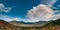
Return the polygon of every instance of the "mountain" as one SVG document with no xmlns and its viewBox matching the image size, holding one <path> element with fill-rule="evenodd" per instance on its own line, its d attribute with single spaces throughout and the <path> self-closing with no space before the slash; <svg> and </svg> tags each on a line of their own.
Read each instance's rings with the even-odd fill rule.
<svg viewBox="0 0 60 30">
<path fill-rule="evenodd" d="M 54 25 L 60 25 L 60 19 L 58 19 L 52 22 L 49 23 L 52 23 Z"/>
<path fill-rule="evenodd" d="M 45 21 L 33 22 L 29 22 L 17 21 L 10 21 L 10 23 L 14 23 L 23 24 L 47 24 L 48 22 L 49 21 Z"/>
<path fill-rule="evenodd" d="M 22 30 L 20 29 L 25 30 L 30 30 L 28 29 L 33 30 L 31 29 L 36 30 L 60 30 L 60 19 L 56 19 L 58 20 L 50 21 L 46 22 L 48 21 L 42 21 L 31 23 L 33 22 L 28 22 L 28 23 L 21 21 L 12 21 L 8 22 L 1 20 L 0 21 L 0 28 L 3 27 L 3 30 L 5 28 L 9 30 L 14 30 L 12 29 L 16 30 L 14 29 L 18 30 Z"/>
<path fill-rule="evenodd" d="M 60 18 L 54 21 L 51 21 L 48 23 L 43 26 L 46 26 L 52 24 L 52 26 L 60 26 Z"/>
<path fill-rule="evenodd" d="M 51 21 L 48 23 L 44 25 L 39 29 L 44 30 L 60 30 L 60 19 L 58 19 L 54 21 Z"/>
<path fill-rule="evenodd" d="M 15 30 L 16 28 L 16 26 L 9 23 L 5 21 L 0 19 L 0 30 L 13 30 L 14 29 Z"/>
<path fill-rule="evenodd" d="M 15 25 L 25 27 L 39 27 L 43 25 L 48 23 L 48 21 L 44 21 L 34 22 L 29 22 L 17 21 L 11 21 L 8 23 Z"/>
</svg>

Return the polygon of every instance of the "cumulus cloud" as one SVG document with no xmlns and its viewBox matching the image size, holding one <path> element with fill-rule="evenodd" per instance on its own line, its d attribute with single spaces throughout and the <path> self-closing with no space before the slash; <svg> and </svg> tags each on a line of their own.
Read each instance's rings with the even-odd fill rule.
<svg viewBox="0 0 60 30">
<path fill-rule="evenodd" d="M 32 22 L 45 21 L 54 20 L 60 18 L 60 13 L 58 14 L 54 14 L 60 11 L 56 10 L 55 12 L 51 7 L 53 7 L 54 4 L 54 2 L 55 4 L 57 0 L 42 0 L 41 3 L 42 4 L 37 5 L 39 6 L 34 7 L 28 11 L 27 16 L 25 17 L 29 18 L 24 22 Z M 54 8 L 59 9 L 55 7 L 54 7 Z"/>
<path fill-rule="evenodd" d="M 33 9 L 30 9 L 28 12 L 26 17 L 30 18 L 25 22 L 32 22 L 43 21 L 47 21 L 56 19 L 60 17 L 59 15 L 60 15 L 60 14 L 56 14 L 55 13 L 60 11 L 53 11 L 53 9 L 52 9 L 48 6 L 43 4 L 39 4 L 37 7 L 33 7 Z"/>
<path fill-rule="evenodd" d="M 0 12 L 8 12 L 13 8 L 7 7 L 5 7 L 4 4 L 1 3 L 0 6 Z"/>
<path fill-rule="evenodd" d="M 33 9 L 29 10 L 27 17 L 32 18 L 50 18 L 53 14 L 53 10 L 45 5 L 41 4 L 36 7 L 33 7 Z"/>
</svg>

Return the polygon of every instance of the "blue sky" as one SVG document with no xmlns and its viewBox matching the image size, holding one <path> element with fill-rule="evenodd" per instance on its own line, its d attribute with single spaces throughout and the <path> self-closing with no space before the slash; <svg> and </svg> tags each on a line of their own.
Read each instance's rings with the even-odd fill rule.
<svg viewBox="0 0 60 30">
<path fill-rule="evenodd" d="M 56 19 L 56 18 L 60 18 L 60 9 L 59 8 L 60 8 L 60 0 L 0 0 L 0 15 L 1 16 L 0 19 L 6 20 L 6 21 L 11 21 L 11 20 L 18 20 L 18 21 L 28 21 L 29 22 L 30 21 L 30 22 L 33 21 L 34 23 L 35 21 L 41 21 L 42 19 L 43 21 L 48 21 L 44 19 L 47 19 L 50 20 L 50 19 Z M 41 9 L 38 9 L 38 7 L 40 8 L 41 7 L 45 9 L 45 8 L 50 8 L 48 10 L 46 10 L 46 13 L 48 11 L 49 13 L 51 13 L 51 14 L 45 16 L 43 12 L 45 12 L 45 10 L 42 11 L 41 13 Z M 39 13 L 40 15 L 38 15 L 38 12 L 34 14 L 35 11 L 36 10 L 38 11 L 39 10 Z M 52 12 L 54 15 L 53 16 L 57 16 L 53 18 L 53 17 L 51 17 L 52 16 Z M 51 12 L 50 12 L 50 9 L 52 9 Z M 41 14 L 43 15 L 42 17 Z M 48 6 L 48 7 L 45 6 Z M 53 11 L 55 11 L 53 12 Z M 33 16 L 31 17 L 31 16 Z M 37 16 L 35 17 L 35 16 Z M 45 8 L 44 8 L 45 7 Z M 48 10 L 49 10 L 49 11 Z M 32 11 L 32 12 L 31 12 Z M 33 12 L 33 13 L 32 13 Z M 47 13 L 48 14 L 48 13 Z M 36 15 L 35 15 L 36 14 Z M 35 15 L 35 16 L 34 16 Z M 37 15 L 38 15 L 38 16 Z M 47 17 L 48 16 L 48 17 Z M 34 19 L 34 20 L 33 20 Z"/>
<path fill-rule="evenodd" d="M 38 0 L 34 1 L 36 0 L 3 0 L 5 1 L 1 0 L 0 1 L 0 3 L 2 3 L 7 7 L 12 7 L 11 11 L 9 13 L 5 13 L 12 16 L 19 16 L 24 17 L 26 15 L 27 11 L 28 10 L 32 8 L 34 6 L 38 5 L 40 0 L 36 1 Z M 21 13 L 22 13 L 22 14 L 21 15 Z"/>
</svg>

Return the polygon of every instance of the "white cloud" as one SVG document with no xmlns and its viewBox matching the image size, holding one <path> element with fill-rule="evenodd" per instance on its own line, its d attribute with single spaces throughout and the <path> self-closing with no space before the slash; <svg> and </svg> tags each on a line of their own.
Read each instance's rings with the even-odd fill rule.
<svg viewBox="0 0 60 30">
<path fill-rule="evenodd" d="M 47 21 L 56 19 L 60 17 L 59 15 L 60 15 L 60 14 L 56 14 L 55 13 L 60 11 L 54 11 L 48 6 L 43 4 L 39 4 L 37 7 L 33 7 L 33 9 L 30 9 L 27 14 L 27 17 L 30 18 L 25 21 L 28 22 L 32 22 L 43 21 Z"/>
<path fill-rule="evenodd" d="M 60 5 L 58 5 L 56 6 L 60 7 Z"/>
<path fill-rule="evenodd" d="M 16 17 L 12 17 L 4 14 L 0 14 L 0 19 L 1 19 L 5 21 L 14 21 L 14 20 L 18 21 L 22 21 L 22 18 Z"/>
<path fill-rule="evenodd" d="M 58 9 L 60 8 L 54 7 L 51 8 L 59 10 Z"/>
<path fill-rule="evenodd" d="M 59 0 L 42 0 L 41 3 L 44 4 L 48 5 L 48 6 L 52 7 L 54 3 L 57 3 L 55 2 Z"/>
<path fill-rule="evenodd" d="M 24 22 L 36 22 L 40 21 L 40 20 L 36 18 L 37 19 L 25 19 Z"/>
<path fill-rule="evenodd" d="M 39 5 L 38 6 L 33 8 L 34 9 L 29 10 L 27 17 L 32 18 L 48 18 L 52 16 L 53 14 L 53 10 L 46 6 L 46 5 L 41 4 Z"/>
<path fill-rule="evenodd" d="M 56 3 L 57 0 L 43 0 L 40 2 L 42 3 L 37 6 L 35 8 L 34 6 L 32 10 L 31 8 L 28 12 L 26 18 L 27 16 L 27 20 L 24 22 L 32 22 L 45 21 L 54 20 L 59 18 L 60 16 L 59 17 L 60 14 L 55 14 L 56 12 L 60 12 L 58 10 L 54 11 L 52 11 L 54 10 L 50 8 L 53 7 L 53 4 Z M 56 9 L 58 9 L 57 7 Z M 55 7 L 54 6 L 54 8 L 55 8 Z"/>
<path fill-rule="evenodd" d="M 9 19 L 7 18 L 11 17 L 4 14 L 0 14 L 0 19 L 5 20 L 7 19 L 5 18 Z M 9 21 L 9 20 L 8 19 L 8 21 Z"/>
<path fill-rule="evenodd" d="M 52 5 L 58 0 L 44 0 L 41 2 L 42 3 L 37 6 L 32 8 L 34 9 L 30 9 L 27 14 L 26 17 L 28 18 L 24 19 L 16 17 L 11 17 L 6 15 L 2 15 L 1 14 L 0 19 L 2 19 L 6 21 L 10 21 L 14 20 L 27 22 L 32 22 L 45 21 L 54 20 L 60 18 L 60 13 L 59 14 L 55 14 L 56 12 L 60 12 L 59 11 L 53 11 L 50 7 L 54 6 Z M 4 4 L 0 4 L 0 12 L 8 12 L 12 9 L 9 7 L 5 7 Z"/>
<path fill-rule="evenodd" d="M 4 4 L 1 3 L 0 6 L 0 12 L 8 12 L 13 8 L 7 7 L 5 7 Z"/>
<path fill-rule="evenodd" d="M 53 11 L 56 13 L 60 11 L 58 10 Z"/>
<path fill-rule="evenodd" d="M 51 20 L 55 20 L 60 18 L 60 13 L 59 13 L 55 15 L 51 18 Z"/>
</svg>

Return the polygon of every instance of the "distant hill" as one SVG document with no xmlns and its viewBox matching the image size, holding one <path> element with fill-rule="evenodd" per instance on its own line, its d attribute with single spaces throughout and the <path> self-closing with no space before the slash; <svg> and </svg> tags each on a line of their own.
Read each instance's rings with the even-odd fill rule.
<svg viewBox="0 0 60 30">
<path fill-rule="evenodd" d="M 44 30 L 60 30 L 60 19 L 58 19 L 54 21 L 51 21 L 48 23 L 44 25 L 39 29 Z"/>
<path fill-rule="evenodd" d="M 17 21 L 9 21 L 7 22 L 3 20 L 0 20 L 0 21 L 5 22 L 9 24 L 10 24 L 18 26 L 27 27 L 39 27 L 43 25 L 48 23 L 48 21 L 44 21 L 34 22 L 29 22 Z"/>
<path fill-rule="evenodd" d="M 12 21 L 8 22 L 14 25 L 25 27 L 39 27 L 43 25 L 48 23 L 48 21 L 44 21 L 34 22 L 29 22 L 17 21 Z"/>
<path fill-rule="evenodd" d="M 15 30 L 16 28 L 16 26 L 9 23 L 5 21 L 0 19 L 0 30 L 13 30 L 14 29 Z"/>
<path fill-rule="evenodd" d="M 33 22 L 29 22 L 17 21 L 10 21 L 10 23 L 14 23 L 21 24 L 47 24 L 48 22 L 49 21 L 45 21 Z"/>
<path fill-rule="evenodd" d="M 57 26 L 55 25 L 60 26 L 60 19 L 58 19 L 54 21 L 51 21 L 43 26 L 46 26 L 52 24 L 52 26 Z"/>
<path fill-rule="evenodd" d="M 52 23 L 54 25 L 60 25 L 60 19 L 58 19 L 56 20 L 49 23 Z"/>
</svg>

